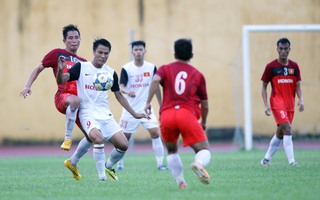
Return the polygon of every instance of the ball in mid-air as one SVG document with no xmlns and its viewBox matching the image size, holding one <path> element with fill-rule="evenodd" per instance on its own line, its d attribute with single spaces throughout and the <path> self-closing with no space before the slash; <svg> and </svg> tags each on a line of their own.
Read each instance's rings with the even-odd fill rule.
<svg viewBox="0 0 320 200">
<path fill-rule="evenodd" d="M 113 85 L 114 79 L 113 81 L 113 76 L 110 72 L 106 71 L 100 71 L 96 73 L 93 78 L 93 84 L 97 90 L 101 91 L 105 91 L 110 89 Z"/>
</svg>

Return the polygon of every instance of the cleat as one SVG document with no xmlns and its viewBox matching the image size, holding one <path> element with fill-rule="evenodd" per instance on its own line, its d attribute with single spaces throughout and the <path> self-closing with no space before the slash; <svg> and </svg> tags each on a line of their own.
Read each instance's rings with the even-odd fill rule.
<svg viewBox="0 0 320 200">
<path fill-rule="evenodd" d="M 118 178 L 116 174 L 114 169 L 111 169 L 111 170 L 107 168 L 105 168 L 105 170 L 108 175 L 108 177 L 112 179 L 113 180 L 119 181 L 118 180 Z"/>
<path fill-rule="evenodd" d="M 191 167 L 194 172 L 195 172 L 199 179 L 203 184 L 209 184 L 210 182 L 210 177 L 206 170 L 198 163 L 196 161 L 192 163 Z"/>
<path fill-rule="evenodd" d="M 169 168 L 164 164 L 161 165 L 157 167 L 159 168 L 157 169 L 162 170 L 168 170 Z"/>
<path fill-rule="evenodd" d="M 64 166 L 66 167 L 72 172 L 73 176 L 76 180 L 80 180 L 81 178 L 81 176 L 78 170 L 78 167 L 75 167 L 71 165 L 71 163 L 70 159 L 64 161 Z"/>
<path fill-rule="evenodd" d="M 186 189 L 187 188 L 187 184 L 184 182 L 180 182 L 179 185 L 179 189 Z"/>
<path fill-rule="evenodd" d="M 264 158 L 260 161 L 261 165 L 266 166 L 272 165 L 271 164 L 271 160 L 269 160 Z"/>
<path fill-rule="evenodd" d="M 72 143 L 72 140 L 69 138 L 67 139 L 63 142 L 61 146 L 61 150 L 69 151 L 71 147 Z"/>
<path fill-rule="evenodd" d="M 292 166 L 296 166 L 298 163 L 295 161 L 292 162 L 288 165 Z"/>
</svg>

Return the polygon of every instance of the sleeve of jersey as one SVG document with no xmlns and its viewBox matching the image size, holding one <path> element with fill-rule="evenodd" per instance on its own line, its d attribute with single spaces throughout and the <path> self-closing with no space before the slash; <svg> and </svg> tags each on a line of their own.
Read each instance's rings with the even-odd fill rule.
<svg viewBox="0 0 320 200">
<path fill-rule="evenodd" d="M 68 71 L 68 72 L 70 75 L 70 77 L 69 82 L 74 80 L 78 80 L 80 75 L 81 67 L 81 62 L 78 62 L 72 66 Z"/>
<path fill-rule="evenodd" d="M 56 65 L 57 63 L 58 57 L 58 53 L 55 49 L 51 51 L 46 54 L 42 60 L 42 65 L 47 68 L 50 67 L 52 67 Z"/>
<path fill-rule="evenodd" d="M 155 65 L 154 68 L 154 73 L 153 74 L 155 75 L 157 71 L 157 67 Z"/>
<path fill-rule="evenodd" d="M 300 69 L 299 69 L 298 65 L 296 65 L 297 67 L 297 72 L 296 76 L 297 78 L 297 82 L 300 81 L 301 81 Z"/>
<path fill-rule="evenodd" d="M 165 65 L 161 66 L 160 66 L 158 70 L 157 70 L 155 74 L 158 74 L 156 75 L 160 76 L 161 79 L 160 84 L 162 85 L 164 81 L 164 79 L 165 75 L 164 77 L 165 69 Z"/>
<path fill-rule="evenodd" d="M 114 92 L 120 91 L 118 76 L 116 72 L 114 70 L 113 78 L 114 80 L 112 88 L 111 86 L 111 91 Z"/>
<path fill-rule="evenodd" d="M 272 67 L 266 66 L 265 70 L 261 78 L 261 82 L 262 81 L 266 83 L 268 83 L 271 79 L 271 70 L 270 72 L 271 68 Z"/>
<path fill-rule="evenodd" d="M 122 68 L 120 76 L 120 84 L 124 84 L 126 86 L 128 82 L 128 76 L 127 71 L 123 68 Z"/>
</svg>

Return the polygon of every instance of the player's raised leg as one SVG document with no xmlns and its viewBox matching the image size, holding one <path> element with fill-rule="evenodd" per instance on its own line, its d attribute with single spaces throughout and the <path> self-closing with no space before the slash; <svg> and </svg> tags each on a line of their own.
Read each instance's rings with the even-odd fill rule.
<svg viewBox="0 0 320 200">
<path fill-rule="evenodd" d="M 80 103 L 80 98 L 75 95 L 70 94 L 66 93 L 67 94 L 60 95 L 60 98 L 65 98 L 66 103 L 67 107 L 65 111 L 66 116 L 66 126 L 64 142 L 62 143 L 61 148 L 63 150 L 69 151 L 71 147 L 72 143 L 72 133 L 77 117 L 78 107 L 79 109 Z"/>
</svg>

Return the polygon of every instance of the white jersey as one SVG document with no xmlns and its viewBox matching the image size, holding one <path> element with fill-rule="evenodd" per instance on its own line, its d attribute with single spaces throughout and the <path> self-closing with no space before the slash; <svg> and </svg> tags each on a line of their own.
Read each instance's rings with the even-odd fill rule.
<svg viewBox="0 0 320 200">
<path fill-rule="evenodd" d="M 108 102 L 109 97 L 107 91 L 99 91 L 94 87 L 93 82 L 93 75 L 99 71 L 109 71 L 112 75 L 115 70 L 105 64 L 101 68 L 97 68 L 93 66 L 91 62 L 82 62 L 81 67 L 79 79 L 77 81 L 77 87 L 78 95 L 80 99 L 80 103 L 79 114 L 80 119 L 87 118 L 98 120 L 104 120 L 112 118 L 113 116 L 109 108 L 109 100 Z"/>
<path fill-rule="evenodd" d="M 123 66 L 122 68 L 127 72 L 128 77 L 128 81 L 126 85 L 127 89 L 135 92 L 136 96 L 136 97 L 133 98 L 128 96 L 128 94 L 124 95 L 127 100 L 133 109 L 134 110 L 138 113 L 145 113 L 144 109 L 147 101 L 149 90 L 154 74 L 155 70 L 155 65 L 149 62 L 145 61 L 141 67 L 137 67 L 134 63 L 134 61 L 131 61 Z M 123 114 L 125 114 L 130 115 L 128 111 L 126 111 L 123 107 Z"/>
</svg>

